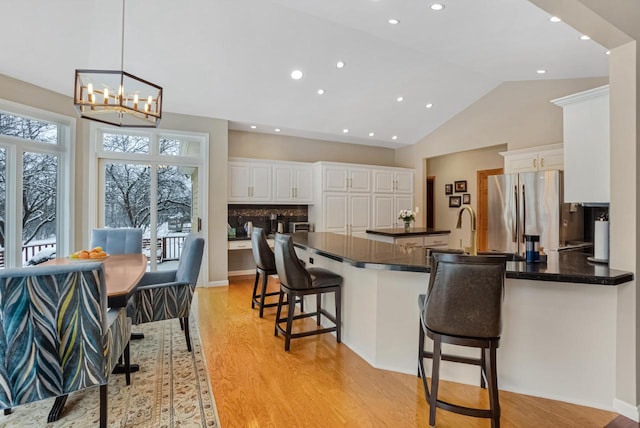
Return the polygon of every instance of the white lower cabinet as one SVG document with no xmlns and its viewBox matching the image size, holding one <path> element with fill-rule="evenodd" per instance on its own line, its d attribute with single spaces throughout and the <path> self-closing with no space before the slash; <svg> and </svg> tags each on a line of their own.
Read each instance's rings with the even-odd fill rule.
<svg viewBox="0 0 640 428">
<path fill-rule="evenodd" d="M 409 209 L 413 209 L 413 196 L 406 195 L 373 194 L 373 222 L 372 229 L 381 229 L 397 227 L 403 225 L 403 222 L 398 219 L 399 210 Z"/>
<path fill-rule="evenodd" d="M 325 193 L 323 197 L 323 203 L 322 207 L 324 220 L 324 231 L 338 233 L 365 234 L 366 229 L 370 228 L 371 208 L 371 198 L 370 194 L 332 193 Z"/>
</svg>

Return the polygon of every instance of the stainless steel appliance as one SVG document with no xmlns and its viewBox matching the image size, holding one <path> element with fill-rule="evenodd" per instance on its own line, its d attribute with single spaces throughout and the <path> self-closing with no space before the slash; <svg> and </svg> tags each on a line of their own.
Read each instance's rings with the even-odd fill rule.
<svg viewBox="0 0 640 428">
<path fill-rule="evenodd" d="M 546 250 L 556 250 L 566 245 L 567 241 L 583 239 L 584 228 L 582 207 L 572 204 L 563 203 L 563 176 L 561 171 L 542 171 L 525 173 L 490 176 L 488 187 L 488 250 L 523 254 L 525 250 L 524 235 L 540 235 L 539 245 Z"/>
<path fill-rule="evenodd" d="M 302 231 L 313 232 L 314 230 L 313 224 L 308 222 L 290 222 L 289 225 L 289 232 L 292 233 L 298 232 Z"/>
</svg>

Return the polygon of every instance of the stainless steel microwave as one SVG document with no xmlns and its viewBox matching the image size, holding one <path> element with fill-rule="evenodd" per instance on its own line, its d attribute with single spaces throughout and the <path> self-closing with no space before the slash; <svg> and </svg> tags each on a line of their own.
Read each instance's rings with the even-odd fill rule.
<svg viewBox="0 0 640 428">
<path fill-rule="evenodd" d="M 289 232 L 292 233 L 299 232 L 303 231 L 312 232 L 314 231 L 314 227 L 312 223 L 306 222 L 290 222 L 289 225 Z"/>
</svg>

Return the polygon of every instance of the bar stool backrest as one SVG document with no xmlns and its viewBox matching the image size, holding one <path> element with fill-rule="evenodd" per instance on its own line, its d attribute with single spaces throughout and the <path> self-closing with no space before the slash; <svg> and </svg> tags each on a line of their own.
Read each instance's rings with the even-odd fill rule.
<svg viewBox="0 0 640 428">
<path fill-rule="evenodd" d="M 254 227 L 251 234 L 252 250 L 253 256 L 257 267 L 264 271 L 275 271 L 275 262 L 274 253 L 269 246 L 263 229 L 258 227 Z"/>
<path fill-rule="evenodd" d="M 311 277 L 297 256 L 294 249 L 293 242 L 290 235 L 276 234 L 275 241 L 275 260 L 276 268 L 281 284 L 292 289 L 302 289 L 311 288 L 312 282 Z"/>
<path fill-rule="evenodd" d="M 430 287 L 424 309 L 423 319 L 427 328 L 440 334 L 479 338 L 496 338 L 500 336 L 502 328 L 501 310 L 504 293 L 504 284 L 506 261 L 505 257 L 487 256 L 473 256 L 450 254 L 433 254 Z"/>
</svg>

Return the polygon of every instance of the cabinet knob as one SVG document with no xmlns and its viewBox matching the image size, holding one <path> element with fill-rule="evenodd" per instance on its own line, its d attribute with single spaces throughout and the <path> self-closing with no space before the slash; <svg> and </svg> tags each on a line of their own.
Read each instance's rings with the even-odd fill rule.
<svg viewBox="0 0 640 428">
<path fill-rule="evenodd" d="M 534 157 L 533 162 L 533 166 L 535 169 L 537 165 L 537 161 Z"/>
<path fill-rule="evenodd" d="M 544 167 L 544 158 L 541 158 L 540 161 L 540 167 Z"/>
</svg>

